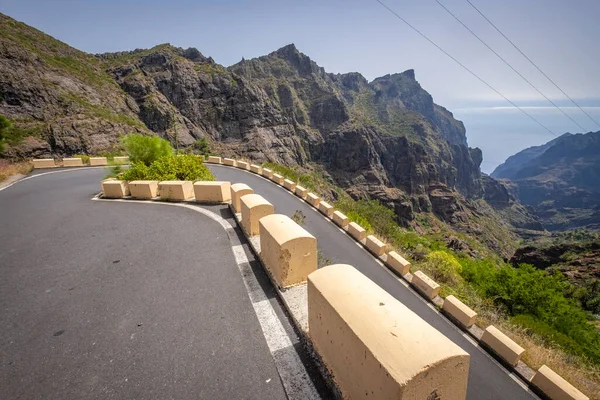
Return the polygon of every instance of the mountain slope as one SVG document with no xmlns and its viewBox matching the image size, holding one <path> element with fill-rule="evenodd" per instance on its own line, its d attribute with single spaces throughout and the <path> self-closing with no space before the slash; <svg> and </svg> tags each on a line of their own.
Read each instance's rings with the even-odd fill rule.
<svg viewBox="0 0 600 400">
<path fill-rule="evenodd" d="M 115 144 L 119 135 L 133 131 L 148 132 L 147 128 L 137 117 L 135 104 L 106 73 L 102 64 L 93 56 L 79 51 L 31 27 L 0 14 L 0 113 L 13 121 L 24 133 L 25 138 L 13 138 L 6 151 L 8 156 L 36 156 L 53 153 L 57 154 L 92 153 L 108 149 Z"/>
<path fill-rule="evenodd" d="M 74 49 L 26 25 L 2 15 L 3 24 L 0 33 L 0 112 L 23 129 L 22 135 L 9 141 L 4 157 L 16 158 L 85 153 L 92 154 L 115 149 L 120 135 L 136 131 L 163 136 L 184 150 L 201 138 L 207 138 L 213 151 L 226 155 L 246 157 L 257 162 L 273 162 L 308 171 L 318 169 L 334 184 L 356 199 L 377 199 L 395 211 L 399 225 L 417 227 L 423 222 L 419 215 L 430 215 L 462 231 L 474 234 L 509 257 L 515 238 L 510 228 L 484 200 L 485 190 L 480 174 L 481 150 L 467 147 L 465 128 L 449 111 L 434 103 L 432 97 L 418 83 L 413 70 L 387 75 L 369 82 L 358 73 L 330 74 L 291 44 L 267 55 L 225 68 L 193 48 L 183 49 L 164 44 L 153 48 L 92 56 Z M 331 191 L 327 196 L 335 198 L 337 192 Z"/>
<path fill-rule="evenodd" d="M 566 134 L 542 146 L 524 151 L 510 158 L 491 175 L 496 177 L 510 179 L 514 184 L 514 192 L 522 203 L 533 206 L 547 228 L 553 230 L 560 230 L 581 227 L 600 229 L 600 156 L 600 132 L 591 132 L 586 134 Z"/>
</svg>

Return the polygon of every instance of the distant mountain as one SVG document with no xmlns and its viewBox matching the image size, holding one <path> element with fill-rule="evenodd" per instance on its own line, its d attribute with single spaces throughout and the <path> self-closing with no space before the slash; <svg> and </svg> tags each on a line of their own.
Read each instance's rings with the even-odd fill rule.
<svg viewBox="0 0 600 400">
<path fill-rule="evenodd" d="M 600 229 L 600 131 L 583 134 L 566 134 L 543 145 L 527 149 L 510 157 L 491 174 L 496 179 L 508 179 L 513 182 L 514 195 L 524 204 L 532 206 L 548 230 L 560 230 L 583 227 Z"/>
</svg>

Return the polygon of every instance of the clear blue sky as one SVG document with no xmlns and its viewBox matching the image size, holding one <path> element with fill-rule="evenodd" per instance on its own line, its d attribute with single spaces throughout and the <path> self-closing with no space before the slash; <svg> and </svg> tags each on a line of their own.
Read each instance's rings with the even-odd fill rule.
<svg viewBox="0 0 600 400">
<path fill-rule="evenodd" d="M 402 23 L 374 0 L 243 1 L 239 0 L 202 1 L 105 0 L 0 0 L 0 11 L 37 28 L 81 50 L 93 53 L 147 48 L 165 42 L 182 47 L 196 47 L 204 54 L 227 66 L 237 62 L 243 57 L 250 58 L 266 54 L 291 42 L 330 72 L 360 71 L 369 81 L 381 75 L 415 68 L 417 80 L 433 95 L 435 101 L 453 111 L 466 125 L 469 144 L 483 149 L 485 158 L 482 169 L 488 173 L 500 162 L 518 150 L 550 140 L 552 136 L 507 103 Z M 478 7 L 565 90 L 600 122 L 600 53 L 598 49 L 600 0 L 470 0 Z M 392 8 L 503 93 L 544 123 L 557 134 L 581 131 L 504 65 L 433 0 L 383 0 Z M 486 23 L 465 0 L 440 0 L 547 95 L 560 105 L 589 131 L 600 129 L 571 104 Z"/>
</svg>

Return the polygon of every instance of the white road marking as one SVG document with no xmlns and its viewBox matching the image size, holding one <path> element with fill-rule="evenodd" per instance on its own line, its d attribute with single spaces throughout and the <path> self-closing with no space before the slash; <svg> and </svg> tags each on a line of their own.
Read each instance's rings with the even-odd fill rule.
<svg viewBox="0 0 600 400">
<path fill-rule="evenodd" d="M 436 313 L 443 320 L 455 330 L 468 340 L 478 350 L 483 354 L 502 370 L 505 373 L 518 383 L 522 387 L 534 398 L 539 399 L 539 397 L 532 392 L 523 381 L 512 372 L 506 368 L 490 355 L 485 349 L 481 347 L 477 341 L 466 334 L 462 330 L 446 317 L 434 306 L 425 299 L 406 282 L 402 281 L 406 278 L 402 277 L 398 280 L 421 301 Z M 394 278 L 398 279 L 399 278 L 377 258 L 370 253 L 362 243 L 355 241 L 349 233 L 345 231 L 341 231 L 347 236 L 360 248 L 372 258 L 376 262 L 381 266 Z M 308 201 L 301 199 L 296 196 L 292 196 L 305 203 L 316 213 L 333 224 L 333 221 L 327 218 L 316 208 L 311 205 Z M 279 185 L 263 177 L 266 180 L 277 186 L 283 187 Z M 291 193 L 285 189 L 285 192 Z"/>
<path fill-rule="evenodd" d="M 243 279 L 244 284 L 268 346 L 289 400 L 317 399 L 321 398 L 309 376 L 300 358 L 293 345 L 292 341 L 275 312 L 267 296 L 264 292 L 251 268 L 247 255 L 237 236 L 233 227 L 229 222 L 220 216 L 208 210 L 185 203 L 171 203 L 152 201 L 120 199 L 102 199 L 95 197 L 91 200 L 113 202 L 155 204 L 184 207 L 200 213 L 219 223 L 226 231 L 230 240 L 233 254 Z"/>
<path fill-rule="evenodd" d="M 0 188 L 0 191 L 4 190 L 16 184 L 27 180 L 46 175 L 65 172 L 71 172 L 85 170 L 103 168 L 107 168 L 107 166 L 96 166 L 92 167 L 81 167 L 56 171 L 52 171 L 31 175 L 27 176 L 14 182 L 10 184 Z"/>
</svg>

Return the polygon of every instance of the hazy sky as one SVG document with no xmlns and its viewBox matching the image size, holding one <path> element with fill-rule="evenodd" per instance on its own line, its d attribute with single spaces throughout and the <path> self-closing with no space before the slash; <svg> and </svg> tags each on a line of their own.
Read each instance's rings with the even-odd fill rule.
<svg viewBox="0 0 600 400">
<path fill-rule="evenodd" d="M 484 156 L 483 170 L 489 172 L 508 156 L 526 147 L 546 142 L 554 137 L 517 110 L 414 32 L 374 0 L 277 0 L 269 1 L 231 0 L 211 1 L 93 0 L 0 0 L 0 11 L 37 28 L 81 50 L 93 53 L 147 48 L 165 42 L 182 47 L 196 47 L 204 54 L 227 66 L 246 58 L 261 56 L 292 42 L 329 72 L 359 71 L 368 79 L 413 68 L 417 79 L 436 101 L 450 110 L 465 123 L 470 146 L 483 148 Z M 470 0 L 573 98 L 600 123 L 600 53 L 597 41 L 600 36 L 600 0 Z M 581 130 L 537 93 L 469 33 L 434 0 L 381 0 L 505 95 L 537 118 L 558 135 Z M 600 129 L 573 105 L 508 44 L 465 0 L 439 0 L 550 98 L 560 105 L 588 131 Z"/>
</svg>

